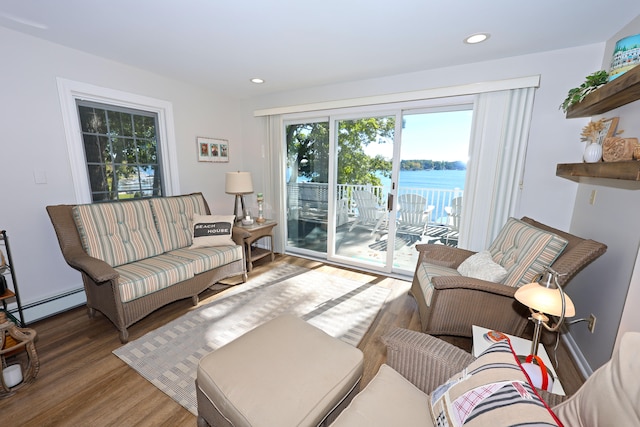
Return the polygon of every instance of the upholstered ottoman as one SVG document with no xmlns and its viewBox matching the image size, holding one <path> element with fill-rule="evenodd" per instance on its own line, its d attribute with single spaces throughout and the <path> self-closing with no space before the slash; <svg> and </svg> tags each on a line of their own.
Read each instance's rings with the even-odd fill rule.
<svg viewBox="0 0 640 427">
<path fill-rule="evenodd" d="M 199 426 L 263 426 L 274 427 L 326 425 L 333 420 L 357 392 L 357 385 L 361 377 L 363 368 L 363 356 L 360 350 L 333 337 L 293 315 L 282 315 L 256 328 L 201 359 L 198 369 L 196 382 Z"/>
</svg>

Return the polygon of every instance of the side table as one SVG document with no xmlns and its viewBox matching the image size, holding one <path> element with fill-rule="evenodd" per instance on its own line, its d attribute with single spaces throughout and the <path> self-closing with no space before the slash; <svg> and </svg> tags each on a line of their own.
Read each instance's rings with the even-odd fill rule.
<svg viewBox="0 0 640 427">
<path fill-rule="evenodd" d="M 473 356 L 477 357 L 492 344 L 485 338 L 485 334 L 491 330 L 489 329 L 472 324 L 473 342 Z M 553 386 L 549 392 L 560 395 L 566 395 L 551 361 L 543 345 L 540 343 L 537 354 L 543 362 L 554 379 Z M 509 339 L 513 349 L 518 356 L 525 356 L 530 353 L 532 342 L 526 339 L 506 334 Z"/>
<path fill-rule="evenodd" d="M 271 256 L 271 261 L 274 261 L 273 242 L 273 229 L 277 224 L 277 222 L 273 220 L 267 220 L 262 224 L 255 222 L 251 225 L 243 225 L 240 223 L 233 226 L 240 229 L 244 232 L 243 240 L 248 273 L 252 271 L 254 262 L 269 255 Z M 257 246 L 257 244 L 260 239 L 267 239 L 269 240 L 267 248 Z"/>
</svg>

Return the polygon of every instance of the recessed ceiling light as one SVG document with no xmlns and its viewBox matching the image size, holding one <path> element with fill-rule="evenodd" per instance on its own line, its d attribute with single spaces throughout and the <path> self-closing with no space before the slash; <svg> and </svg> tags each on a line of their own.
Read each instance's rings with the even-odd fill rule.
<svg viewBox="0 0 640 427">
<path fill-rule="evenodd" d="M 254 78 L 250 79 L 251 82 L 256 84 L 260 84 L 264 83 L 264 80 L 260 78 Z"/>
<path fill-rule="evenodd" d="M 486 33 L 479 33 L 468 36 L 464 41 L 464 42 L 468 44 L 476 44 L 482 42 L 486 40 L 490 37 L 490 34 Z"/>
</svg>

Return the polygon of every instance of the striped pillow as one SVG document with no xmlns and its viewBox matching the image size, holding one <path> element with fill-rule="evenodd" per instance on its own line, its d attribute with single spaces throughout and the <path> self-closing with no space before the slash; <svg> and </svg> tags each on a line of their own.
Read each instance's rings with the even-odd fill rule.
<svg viewBox="0 0 640 427">
<path fill-rule="evenodd" d="M 164 251 L 165 252 L 190 246 L 192 243 L 192 227 L 194 214 L 204 215 L 208 214 L 202 194 L 189 195 L 169 197 L 155 198 L 150 199 L 152 210 L 155 217 L 157 226 Z"/>
<path fill-rule="evenodd" d="M 501 282 L 507 286 L 517 287 L 529 283 L 535 280 L 537 276 L 544 272 L 544 268 L 552 264 L 568 244 L 567 240 L 557 235 L 540 229 L 514 218 L 509 218 L 499 234 L 489 248 L 493 260 L 507 270 L 509 275 Z"/>
<path fill-rule="evenodd" d="M 443 426 L 491 427 L 496 426 L 561 426 L 562 424 L 548 406 L 537 393 L 522 370 L 508 340 L 504 340 L 493 344 L 465 369 L 452 377 L 444 384 L 435 389 L 430 395 L 429 407 L 435 426 Z"/>
<path fill-rule="evenodd" d="M 84 248 L 89 255 L 102 260 L 114 267 L 150 257 L 163 253 L 162 245 L 155 224 L 150 206 L 147 200 L 137 200 L 124 202 L 78 205 L 73 207 L 74 219 Z"/>
</svg>

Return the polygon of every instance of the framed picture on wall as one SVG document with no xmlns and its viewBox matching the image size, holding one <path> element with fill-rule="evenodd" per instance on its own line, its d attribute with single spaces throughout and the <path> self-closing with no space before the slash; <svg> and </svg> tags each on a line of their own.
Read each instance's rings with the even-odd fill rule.
<svg viewBox="0 0 640 427">
<path fill-rule="evenodd" d="M 229 162 L 229 144 L 228 140 L 215 138 L 201 137 L 197 137 L 198 161 L 205 162 Z"/>
</svg>

